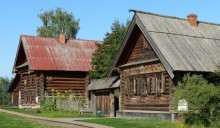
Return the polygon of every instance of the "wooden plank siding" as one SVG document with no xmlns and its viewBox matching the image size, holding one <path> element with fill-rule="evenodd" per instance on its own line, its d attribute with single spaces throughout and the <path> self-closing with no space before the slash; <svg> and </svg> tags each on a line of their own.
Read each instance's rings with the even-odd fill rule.
<svg viewBox="0 0 220 128">
<path fill-rule="evenodd" d="M 170 78 L 164 67 L 147 41 L 143 35 L 144 34 L 140 34 L 138 39 L 135 43 L 134 47 L 127 62 L 121 68 L 122 72 L 121 73 L 121 87 L 120 85 L 121 93 L 121 110 L 155 111 L 169 111 L 170 103 Z M 141 61 L 143 60 L 147 63 L 136 63 Z M 135 82 L 131 86 L 131 82 L 135 79 Z M 151 83 L 149 83 L 150 78 L 151 79 Z M 158 81 L 160 81 L 159 85 L 158 87 Z M 145 90 L 147 92 L 144 94 Z M 132 77 L 132 81 L 130 80 Z M 139 88 L 137 87 L 139 84 Z M 149 60 L 149 62 L 147 61 L 146 60 Z M 146 81 L 145 83 L 143 82 Z"/>
<path fill-rule="evenodd" d="M 109 116 L 110 112 L 110 94 L 104 94 L 102 95 L 97 95 L 96 98 L 96 111 L 101 111 L 103 116 Z"/>
<path fill-rule="evenodd" d="M 142 60 L 151 59 L 157 58 L 155 53 L 153 51 L 151 47 L 143 35 L 144 34 L 140 34 L 140 35 L 134 48 L 130 56 L 128 61 L 126 62 L 129 63 Z"/>
<path fill-rule="evenodd" d="M 12 91 L 12 100 L 13 104 L 11 105 L 15 106 L 18 106 L 19 104 L 19 92 L 18 91 L 14 91 L 13 93 Z"/>
</svg>

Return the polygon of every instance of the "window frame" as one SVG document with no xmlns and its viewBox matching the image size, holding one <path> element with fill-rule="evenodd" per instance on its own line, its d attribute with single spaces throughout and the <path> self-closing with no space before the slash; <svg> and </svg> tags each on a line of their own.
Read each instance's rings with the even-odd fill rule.
<svg viewBox="0 0 220 128">
<path fill-rule="evenodd" d="M 164 94 L 165 92 L 166 79 L 164 73 L 165 72 L 159 72 L 157 73 L 153 73 L 137 75 L 128 76 L 125 83 L 125 95 L 128 97 L 144 97 L 150 95 L 154 95 L 159 96 Z"/>
</svg>

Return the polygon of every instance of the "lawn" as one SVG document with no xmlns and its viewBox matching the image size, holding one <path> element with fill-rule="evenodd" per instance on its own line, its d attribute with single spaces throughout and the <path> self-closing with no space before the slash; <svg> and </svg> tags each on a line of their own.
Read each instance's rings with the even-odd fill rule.
<svg viewBox="0 0 220 128">
<path fill-rule="evenodd" d="M 180 122 L 177 122 L 173 123 L 169 121 L 160 119 L 131 119 L 113 118 L 102 118 L 98 119 L 84 120 L 84 122 L 100 124 L 108 126 L 111 126 L 117 128 L 205 128 L 202 126 L 187 126 Z"/>
<path fill-rule="evenodd" d="M 157 119 L 129 119 L 113 118 L 101 118 L 99 119 L 85 120 L 85 122 L 100 124 L 110 126 L 117 128 L 176 128 L 173 126 L 175 125 L 170 122 L 165 120 Z"/>
<path fill-rule="evenodd" d="M 36 116 L 44 117 L 55 118 L 84 118 L 95 117 L 92 115 L 80 115 L 79 112 L 73 111 L 74 112 L 58 111 L 48 111 L 40 109 L 40 113 L 32 112 L 28 111 L 25 109 L 10 108 L 8 108 L 4 110 L 7 110 L 21 113 L 28 114 Z"/>
<path fill-rule="evenodd" d="M 201 126 L 187 126 L 185 125 L 181 122 L 177 122 L 173 123 L 169 121 L 160 119 L 131 119 L 113 118 L 100 118 L 96 119 L 84 120 L 84 122 L 100 124 L 117 128 L 205 128 Z M 23 109 L 15 109 L 10 108 L 6 109 L 4 110 L 6 110 L 18 112 L 32 115 L 44 117 L 57 118 L 81 118 L 96 117 L 92 115 L 79 115 L 79 113 L 78 112 L 74 112 L 56 111 L 49 111 L 41 110 L 40 109 L 41 113 L 32 113 Z"/>
<path fill-rule="evenodd" d="M 15 116 L 13 115 L 8 114 L 4 113 L 1 113 L 0 111 L 0 128 L 61 128 L 59 127 L 44 125 L 38 123 L 24 118 Z"/>
</svg>

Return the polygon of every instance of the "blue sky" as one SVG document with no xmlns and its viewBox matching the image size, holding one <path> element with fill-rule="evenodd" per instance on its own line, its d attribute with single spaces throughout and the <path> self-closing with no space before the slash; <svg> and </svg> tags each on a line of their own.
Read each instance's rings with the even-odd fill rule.
<svg viewBox="0 0 220 128">
<path fill-rule="evenodd" d="M 20 35 L 36 35 L 36 31 L 37 27 L 41 26 L 41 22 L 37 15 L 41 13 L 50 9 L 55 9 L 59 7 L 69 12 L 73 13 L 76 19 L 80 19 L 80 29 L 77 38 L 84 39 L 99 40 L 103 40 L 105 33 L 110 31 L 111 24 L 116 20 L 118 20 L 123 23 L 125 23 L 127 19 L 132 19 L 133 13 L 128 11 L 129 9 L 133 9 L 145 11 L 160 14 L 186 18 L 186 15 L 190 13 L 196 13 L 198 16 L 198 20 L 216 23 L 220 24 L 220 0 L 211 0 L 207 1 L 203 0 L 107 0 L 41 0 L 7 0 L 1 1 L 0 8 L 0 39 L 0 76 L 12 77 L 12 69 L 17 50 Z"/>
</svg>

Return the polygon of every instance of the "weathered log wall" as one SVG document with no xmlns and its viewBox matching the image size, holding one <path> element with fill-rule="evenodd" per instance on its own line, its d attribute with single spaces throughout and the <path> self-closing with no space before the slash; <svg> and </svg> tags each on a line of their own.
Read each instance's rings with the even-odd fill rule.
<svg viewBox="0 0 220 128">
<path fill-rule="evenodd" d="M 151 47 L 143 35 L 144 34 L 140 34 L 140 35 L 134 48 L 127 62 L 128 63 L 129 63 L 142 60 L 151 59 L 157 58 L 155 53 L 153 51 Z"/>
<path fill-rule="evenodd" d="M 85 73 L 78 73 L 60 74 L 56 73 L 52 74 L 47 74 L 46 72 L 45 81 L 45 91 L 50 95 L 52 94 L 52 90 L 56 90 L 62 94 L 66 93 L 66 92 L 71 90 L 76 96 L 87 96 L 87 90 L 88 82 L 88 78 L 87 78 Z"/>
<path fill-rule="evenodd" d="M 135 43 L 134 47 L 126 64 L 131 64 L 127 66 L 122 66 L 121 69 L 122 71 L 120 75 L 121 79 L 121 83 L 120 87 L 121 91 L 121 95 L 120 99 L 121 103 L 120 110 L 127 110 L 150 111 L 169 111 L 170 109 L 170 96 L 172 81 L 169 76 L 164 67 L 147 41 L 142 34 L 140 34 L 138 39 Z M 138 64 L 140 63 L 136 63 L 139 62 L 143 60 L 149 60 L 149 62 Z M 136 94 L 130 94 L 130 90 L 133 89 Z M 146 94 L 142 94 L 144 89 L 148 91 L 147 92 Z M 151 91 L 147 90 L 148 86 L 149 87 Z M 140 88 L 136 88 L 138 84 Z M 157 88 L 160 88 L 158 93 Z M 132 82 L 133 80 L 136 82 Z M 130 86 L 131 88 L 128 87 Z M 132 81 L 131 80 L 132 77 Z"/>
</svg>

